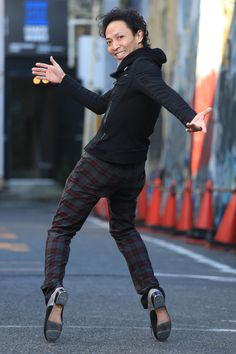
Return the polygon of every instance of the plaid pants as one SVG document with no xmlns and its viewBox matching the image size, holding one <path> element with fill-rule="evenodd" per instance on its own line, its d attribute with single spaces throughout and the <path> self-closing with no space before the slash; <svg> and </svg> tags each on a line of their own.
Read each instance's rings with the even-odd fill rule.
<svg viewBox="0 0 236 354">
<path fill-rule="evenodd" d="M 136 208 L 136 200 L 145 182 L 145 175 L 144 164 L 124 165 L 111 164 L 98 159 L 85 152 L 66 181 L 65 188 L 60 201 L 50 229 L 49 229 L 46 243 L 45 262 L 45 281 L 41 288 L 45 296 L 45 302 L 47 303 L 51 294 L 57 286 L 62 286 L 66 266 L 69 256 L 71 239 L 82 226 L 92 209 L 101 197 L 107 197 L 110 213 L 109 230 L 116 243 L 118 248 L 125 258 L 137 293 L 146 297 L 148 289 L 160 287 L 158 281 L 155 277 L 146 248 L 139 234 L 135 228 L 134 224 Z M 146 308 L 146 299 L 142 305 Z"/>
</svg>

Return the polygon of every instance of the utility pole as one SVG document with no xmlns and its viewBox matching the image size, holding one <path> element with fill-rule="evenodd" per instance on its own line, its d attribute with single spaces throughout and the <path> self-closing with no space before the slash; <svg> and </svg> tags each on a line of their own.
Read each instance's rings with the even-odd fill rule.
<svg viewBox="0 0 236 354">
<path fill-rule="evenodd" d="M 4 0 L 0 0 L 0 192 L 3 187 L 4 179 L 4 63 L 5 59 L 4 48 L 4 39 L 5 33 L 4 22 L 5 24 L 4 15 Z"/>
</svg>

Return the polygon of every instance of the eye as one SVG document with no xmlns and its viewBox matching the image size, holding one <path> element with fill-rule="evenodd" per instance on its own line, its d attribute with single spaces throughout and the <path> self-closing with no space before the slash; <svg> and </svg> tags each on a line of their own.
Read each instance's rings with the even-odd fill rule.
<svg viewBox="0 0 236 354">
<path fill-rule="evenodd" d="M 119 39 L 121 39 L 125 36 L 121 35 L 120 35 L 116 38 Z"/>
<path fill-rule="evenodd" d="M 111 45 L 111 41 L 107 41 L 107 46 L 109 47 Z"/>
</svg>

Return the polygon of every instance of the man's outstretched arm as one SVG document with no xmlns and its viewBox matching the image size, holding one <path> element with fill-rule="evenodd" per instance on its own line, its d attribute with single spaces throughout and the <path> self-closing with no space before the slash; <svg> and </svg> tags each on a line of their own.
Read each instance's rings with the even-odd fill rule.
<svg viewBox="0 0 236 354">
<path fill-rule="evenodd" d="M 209 107 L 197 114 L 189 105 L 178 93 L 165 83 L 165 82 L 162 78 L 162 74 L 160 69 L 154 64 L 144 59 L 138 63 L 138 66 L 136 70 L 136 74 L 134 78 L 134 83 L 138 89 L 153 99 L 165 108 L 179 119 L 185 126 L 187 132 L 196 132 L 201 131 L 206 132 L 206 125 L 204 119 L 207 114 L 212 110 L 211 107 Z"/>
<path fill-rule="evenodd" d="M 109 91 L 103 95 L 100 95 L 85 88 L 76 80 L 71 77 L 65 73 L 61 67 L 51 55 L 50 60 L 51 64 L 43 63 L 36 63 L 32 70 L 32 74 L 36 76 L 36 78 L 43 80 L 47 80 L 54 84 L 61 84 L 63 89 L 64 89 L 76 100 L 89 109 L 98 114 L 102 114 L 105 113 L 109 102 L 110 92 L 112 91 Z"/>
</svg>

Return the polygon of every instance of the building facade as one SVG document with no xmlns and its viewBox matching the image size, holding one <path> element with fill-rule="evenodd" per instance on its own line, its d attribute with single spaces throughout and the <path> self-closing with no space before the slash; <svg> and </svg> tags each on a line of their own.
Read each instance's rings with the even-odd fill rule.
<svg viewBox="0 0 236 354">
<path fill-rule="evenodd" d="M 34 84 L 32 80 L 31 68 L 36 61 L 48 61 L 49 54 L 53 54 L 66 71 L 83 82 L 88 77 L 87 87 L 104 92 L 112 86 L 108 76 L 115 69 L 116 65 L 106 52 L 105 44 L 98 52 L 99 43 L 96 16 L 109 10 L 114 6 L 133 7 L 142 13 L 148 24 L 152 47 L 161 47 L 166 53 L 168 61 L 163 67 L 163 74 L 165 81 L 184 97 L 186 101 L 198 111 L 210 105 L 214 110 L 207 120 L 208 130 L 207 134 L 187 134 L 181 124 L 163 109 L 151 139 L 152 142 L 146 166 L 148 181 L 160 176 L 167 187 L 174 178 L 179 188 L 183 188 L 186 178 L 192 179 L 195 190 L 203 188 L 207 179 L 212 179 L 215 186 L 219 189 L 234 189 L 236 180 L 236 147 L 235 143 L 236 123 L 234 117 L 235 113 L 236 77 L 235 55 L 236 51 L 236 24 L 235 3 L 230 0 L 158 0 L 37 0 L 33 1 L 23 0 L 8 0 L 5 4 L 6 33 L 5 50 L 5 119 L 0 115 L 0 151 L 0 179 L 31 177 L 59 179 L 64 180 L 68 173 L 80 156 L 82 147 L 95 133 L 100 119 L 84 110 L 79 104 L 64 96 L 59 89 L 45 83 Z M 217 216 L 221 213 L 227 203 L 230 194 L 220 191 L 214 193 L 217 207 Z M 83 39 L 96 45 L 84 56 L 90 44 L 81 44 Z M 97 70 L 103 73 L 98 87 L 95 78 Z M 85 61 L 90 62 L 90 69 L 80 69 Z M 0 84 L 3 85 L 3 66 L 1 63 L 0 74 Z M 2 92 L 0 85 L 0 108 L 3 113 Z M 94 71 L 100 59 L 103 65 Z M 197 194 L 195 200 L 197 206 L 200 199 Z"/>
</svg>

